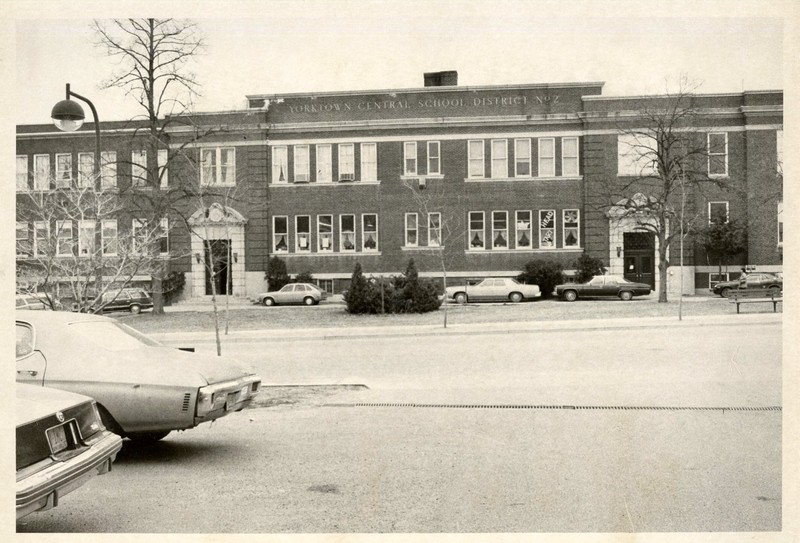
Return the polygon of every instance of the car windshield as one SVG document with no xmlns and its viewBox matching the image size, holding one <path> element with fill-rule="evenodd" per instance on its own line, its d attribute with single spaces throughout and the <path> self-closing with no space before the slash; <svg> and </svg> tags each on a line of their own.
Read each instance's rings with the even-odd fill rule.
<svg viewBox="0 0 800 543">
<path fill-rule="evenodd" d="M 99 347 L 109 351 L 123 351 L 163 345 L 128 326 L 115 321 L 87 321 L 70 323 L 70 328 Z"/>
</svg>

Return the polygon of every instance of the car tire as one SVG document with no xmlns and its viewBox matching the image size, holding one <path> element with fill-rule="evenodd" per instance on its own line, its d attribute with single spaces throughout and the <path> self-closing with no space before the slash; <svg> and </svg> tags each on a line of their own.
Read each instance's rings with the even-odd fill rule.
<svg viewBox="0 0 800 543">
<path fill-rule="evenodd" d="M 720 292 L 720 296 L 724 298 L 729 298 L 731 295 L 731 289 L 729 288 L 723 288 Z"/>
<path fill-rule="evenodd" d="M 313 297 L 309 296 L 307 298 L 306 296 L 303 300 L 304 305 L 309 306 L 311 306 L 315 304 L 315 301 Z"/>
<path fill-rule="evenodd" d="M 134 304 L 130 306 L 130 312 L 133 314 L 139 314 L 141 311 L 141 306 L 137 304 Z"/>
<path fill-rule="evenodd" d="M 275 303 L 273 299 L 271 298 L 264 298 L 262 301 L 263 305 L 268 307 L 271 306 L 275 305 Z"/>
<path fill-rule="evenodd" d="M 619 298 L 623 301 L 630 301 L 633 297 L 633 293 L 629 291 L 623 291 L 619 293 Z"/>
<path fill-rule="evenodd" d="M 521 293 L 517 292 L 514 292 L 509 295 L 510 302 L 514 303 L 518 303 L 522 301 L 523 297 Z"/>
<path fill-rule="evenodd" d="M 468 296 L 464 293 L 460 292 L 454 295 L 454 301 L 459 304 L 464 304 L 468 303 Z"/>
<path fill-rule="evenodd" d="M 578 297 L 577 292 L 573 290 L 566 290 L 562 295 L 563 299 L 568 302 L 574 302 Z"/>
<path fill-rule="evenodd" d="M 149 443 L 153 442 L 158 441 L 166 437 L 171 431 L 155 431 L 151 432 L 135 432 L 125 435 L 132 441 L 140 443 Z"/>
<path fill-rule="evenodd" d="M 768 287 L 768 291 L 769 295 L 773 296 L 777 296 L 781 293 L 781 288 L 775 285 Z"/>
</svg>

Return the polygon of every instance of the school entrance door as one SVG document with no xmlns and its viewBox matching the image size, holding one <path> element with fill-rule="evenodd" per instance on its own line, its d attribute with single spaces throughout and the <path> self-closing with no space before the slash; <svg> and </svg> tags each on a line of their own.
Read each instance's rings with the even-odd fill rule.
<svg viewBox="0 0 800 543">
<path fill-rule="evenodd" d="M 655 239 L 654 234 L 643 232 L 628 232 L 624 234 L 624 276 L 627 280 L 651 285 L 651 289 L 655 290 Z"/>
<path fill-rule="evenodd" d="M 205 250 L 205 289 L 206 295 L 212 295 L 212 280 L 214 285 L 214 290 L 217 295 L 225 295 L 231 293 L 231 278 L 229 257 L 230 253 L 230 240 L 226 239 L 215 239 L 204 242 Z"/>
</svg>

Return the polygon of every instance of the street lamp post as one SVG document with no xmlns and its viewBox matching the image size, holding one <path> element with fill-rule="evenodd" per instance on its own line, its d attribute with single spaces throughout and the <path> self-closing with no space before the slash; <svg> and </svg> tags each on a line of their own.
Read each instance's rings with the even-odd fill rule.
<svg viewBox="0 0 800 543">
<path fill-rule="evenodd" d="M 93 116 L 95 132 L 95 147 L 93 171 L 96 181 L 98 181 L 100 176 L 100 130 L 99 121 L 96 109 L 92 102 L 85 97 L 71 91 L 69 82 L 66 85 L 66 99 L 58 102 L 52 109 L 51 116 L 56 127 L 63 131 L 70 132 L 78 130 L 83 124 L 85 117 L 83 109 L 77 102 L 70 100 L 71 96 L 83 101 L 89 105 Z"/>
</svg>

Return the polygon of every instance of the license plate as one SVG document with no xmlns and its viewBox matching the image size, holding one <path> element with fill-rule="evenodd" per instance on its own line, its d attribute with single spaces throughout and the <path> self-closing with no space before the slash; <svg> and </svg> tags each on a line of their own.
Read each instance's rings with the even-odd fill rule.
<svg viewBox="0 0 800 543">
<path fill-rule="evenodd" d="M 234 409 L 238 400 L 238 396 L 239 392 L 238 391 L 233 393 L 228 393 L 226 401 L 225 406 L 226 412 Z"/>
<path fill-rule="evenodd" d="M 66 435 L 65 425 L 63 425 L 48 429 L 47 434 L 48 439 L 52 452 L 55 454 L 68 448 L 68 441 Z"/>
</svg>

